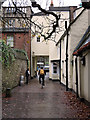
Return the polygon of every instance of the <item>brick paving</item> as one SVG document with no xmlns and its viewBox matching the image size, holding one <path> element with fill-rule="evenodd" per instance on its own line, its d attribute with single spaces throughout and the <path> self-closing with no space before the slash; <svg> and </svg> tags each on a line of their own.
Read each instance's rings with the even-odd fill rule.
<svg viewBox="0 0 90 120">
<path fill-rule="evenodd" d="M 54 82 L 50 80 L 47 78 L 45 81 L 45 85 L 44 89 L 41 89 L 41 85 L 39 83 L 37 78 L 30 80 L 29 84 L 28 85 L 20 86 L 17 87 L 12 90 L 12 97 L 8 98 L 4 98 L 3 96 L 3 102 L 2 107 L 3 105 L 3 112 L 2 110 L 3 116 L 3 118 L 67 118 L 72 118 L 72 120 L 75 118 L 83 118 L 85 120 L 86 118 L 89 119 L 90 115 L 90 108 L 83 103 L 79 101 L 76 97 L 75 93 L 69 92 L 71 91 L 67 92 L 65 91 L 65 87 L 59 84 L 59 82 Z M 80 119 L 76 119 L 78 120 Z"/>
</svg>

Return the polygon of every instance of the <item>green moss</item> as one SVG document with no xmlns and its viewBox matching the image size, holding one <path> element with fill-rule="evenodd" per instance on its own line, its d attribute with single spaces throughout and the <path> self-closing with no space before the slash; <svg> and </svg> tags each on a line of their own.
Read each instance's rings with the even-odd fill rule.
<svg viewBox="0 0 90 120">
<path fill-rule="evenodd" d="M 17 49 L 13 49 L 9 46 L 11 45 L 6 45 L 5 41 L 3 39 L 2 42 L 0 44 L 0 48 L 2 48 L 2 52 L 1 50 L 2 54 L 2 58 L 0 55 L 0 60 L 2 63 L 3 65 L 4 63 L 4 67 L 8 67 L 6 68 L 10 67 L 10 66 L 13 62 L 14 60 L 15 62 L 15 53 L 18 52 L 21 54 L 25 54 L 23 55 L 25 56 L 27 61 L 28 61 L 28 66 L 29 64 L 29 60 L 27 54 L 25 50 Z M 19 57 L 20 57 L 20 56 L 19 55 Z"/>
<path fill-rule="evenodd" d="M 10 65 L 11 64 L 12 64 L 15 59 L 14 52 L 14 50 L 9 47 L 11 46 L 7 45 L 6 44 L 2 39 L 2 42 L 0 44 L 0 48 L 2 48 L 2 56 L 0 60 L 1 60 L 2 64 L 4 64 L 4 67 L 9 67 Z"/>
<path fill-rule="evenodd" d="M 25 55 L 26 59 L 28 62 L 28 68 L 29 66 L 29 60 L 27 54 L 27 52 L 25 50 L 21 49 L 14 49 L 14 51 L 21 53 L 23 53 Z"/>
</svg>

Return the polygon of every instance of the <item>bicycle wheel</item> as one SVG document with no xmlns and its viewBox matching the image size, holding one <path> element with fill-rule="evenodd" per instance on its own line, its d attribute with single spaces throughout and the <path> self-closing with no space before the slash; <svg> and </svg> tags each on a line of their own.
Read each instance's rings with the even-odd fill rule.
<svg viewBox="0 0 90 120">
<path fill-rule="evenodd" d="M 41 89 L 43 89 L 43 81 L 41 77 Z"/>
</svg>

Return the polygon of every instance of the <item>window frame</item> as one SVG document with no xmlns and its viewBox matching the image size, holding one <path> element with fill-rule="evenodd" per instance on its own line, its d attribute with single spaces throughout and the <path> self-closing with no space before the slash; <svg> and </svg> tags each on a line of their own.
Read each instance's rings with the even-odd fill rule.
<svg viewBox="0 0 90 120">
<path fill-rule="evenodd" d="M 14 36 L 12 35 L 7 35 L 7 40 L 6 41 L 7 45 L 10 45 L 11 48 L 14 48 Z M 9 43 L 13 42 L 12 43 L 12 44 Z M 10 38 L 11 38 L 11 42 L 10 39 Z M 9 39 L 8 38 L 9 37 L 10 37 Z M 13 37 L 13 41 L 12 39 Z"/>
<path fill-rule="evenodd" d="M 40 43 L 40 37 L 37 37 L 37 42 Z"/>
</svg>

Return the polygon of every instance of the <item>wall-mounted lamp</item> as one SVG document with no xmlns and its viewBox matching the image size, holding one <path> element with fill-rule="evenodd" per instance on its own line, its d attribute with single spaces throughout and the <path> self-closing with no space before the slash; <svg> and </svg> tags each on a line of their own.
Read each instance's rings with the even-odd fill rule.
<svg viewBox="0 0 90 120">
<path fill-rule="evenodd" d="M 84 64 L 85 66 L 85 56 L 84 56 L 83 57 L 82 56 L 80 60 L 83 66 Z"/>
</svg>

